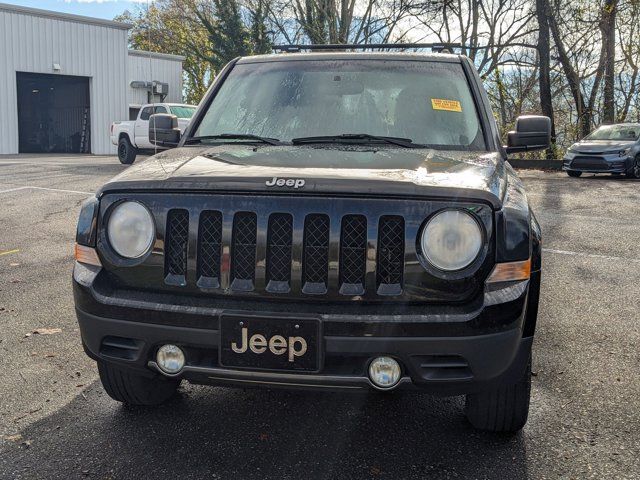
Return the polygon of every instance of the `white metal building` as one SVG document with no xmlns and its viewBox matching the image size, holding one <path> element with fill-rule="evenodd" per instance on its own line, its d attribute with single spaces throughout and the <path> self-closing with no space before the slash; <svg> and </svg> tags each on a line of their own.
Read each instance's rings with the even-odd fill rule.
<svg viewBox="0 0 640 480">
<path fill-rule="evenodd" d="M 182 63 L 186 57 L 173 55 L 134 50 L 128 50 L 128 100 L 131 117 L 136 114 L 142 105 L 150 102 L 149 94 L 160 91 L 166 84 L 168 92 L 165 99 L 161 94 L 156 94 L 154 100 L 159 101 L 165 101 L 169 103 L 181 103 L 183 82 L 182 71 Z M 145 79 L 152 79 L 151 84 L 142 81 Z M 147 83 L 143 88 L 142 83 Z"/>
<path fill-rule="evenodd" d="M 41 153 L 45 152 L 110 154 L 116 151 L 109 138 L 109 126 L 114 121 L 127 119 L 140 105 L 149 101 L 182 102 L 182 57 L 128 50 L 127 41 L 129 25 L 111 21 L 66 14 L 0 3 L 0 133 L 0 154 Z"/>
</svg>

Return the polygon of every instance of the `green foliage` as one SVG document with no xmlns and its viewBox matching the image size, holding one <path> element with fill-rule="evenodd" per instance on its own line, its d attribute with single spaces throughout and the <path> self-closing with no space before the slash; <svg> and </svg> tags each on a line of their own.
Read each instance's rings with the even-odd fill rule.
<svg viewBox="0 0 640 480">
<path fill-rule="evenodd" d="M 189 103 L 197 104 L 205 93 L 213 76 L 213 72 L 210 63 L 191 53 L 191 44 L 206 43 L 206 36 L 202 29 L 192 28 L 180 20 L 179 14 L 171 3 L 161 0 L 148 9 L 140 10 L 135 14 L 127 11 L 114 19 L 133 25 L 129 35 L 129 46 L 134 49 L 155 52 L 166 53 L 185 56 L 187 60 L 183 62 L 184 79 L 183 84 L 183 100 Z"/>
<path fill-rule="evenodd" d="M 249 55 L 252 51 L 250 30 L 243 20 L 238 2 L 234 0 L 213 0 L 214 9 L 213 16 L 206 16 L 202 10 L 196 8 L 195 13 L 203 24 L 208 33 L 213 55 L 210 60 L 215 69 L 218 70 L 235 57 Z"/>
<path fill-rule="evenodd" d="M 267 25 L 267 11 L 264 0 L 258 0 L 253 9 L 241 5 L 237 0 L 157 0 L 154 5 L 140 10 L 135 14 L 127 11 L 115 19 L 132 24 L 129 41 L 131 48 L 143 50 L 181 55 L 186 57 L 184 64 L 184 93 L 185 101 L 198 104 L 216 74 L 226 63 L 239 56 L 270 52 L 272 46 Z"/>
</svg>

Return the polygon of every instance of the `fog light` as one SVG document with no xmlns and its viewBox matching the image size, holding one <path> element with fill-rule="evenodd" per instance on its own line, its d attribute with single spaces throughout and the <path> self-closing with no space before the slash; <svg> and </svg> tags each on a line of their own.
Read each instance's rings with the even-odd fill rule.
<svg viewBox="0 0 640 480">
<path fill-rule="evenodd" d="M 369 375 L 370 379 L 375 386 L 386 389 L 395 386 L 400 379 L 401 373 L 401 369 L 399 363 L 391 357 L 378 357 L 372 361 L 369 367 Z"/>
<path fill-rule="evenodd" d="M 183 351 L 175 345 L 168 344 L 163 346 L 158 350 L 156 358 L 159 368 L 166 373 L 173 374 L 178 373 L 184 367 L 185 361 L 185 357 Z"/>
</svg>

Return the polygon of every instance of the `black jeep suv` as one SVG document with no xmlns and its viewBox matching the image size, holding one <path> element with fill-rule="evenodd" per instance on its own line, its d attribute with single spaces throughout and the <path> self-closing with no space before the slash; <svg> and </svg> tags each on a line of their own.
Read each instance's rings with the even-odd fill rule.
<svg viewBox="0 0 640 480">
<path fill-rule="evenodd" d="M 544 148 L 549 144 L 549 118 L 534 116 L 520 117 L 503 148 L 481 80 L 469 58 L 452 54 L 315 52 L 237 58 L 225 67 L 207 94 L 183 137 L 173 116 L 159 114 L 150 118 L 150 138 L 159 145 L 176 146 L 132 167 L 106 184 L 82 206 L 77 233 L 76 262 L 73 274 L 75 303 L 84 349 L 97 363 L 103 386 L 112 398 L 130 404 L 157 404 L 171 398 L 182 379 L 201 384 L 359 391 L 405 389 L 444 395 L 466 395 L 466 417 L 479 429 L 515 432 L 526 423 L 530 396 L 531 352 L 539 300 L 541 258 L 540 231 L 520 181 L 506 160 L 506 153 Z"/>
</svg>

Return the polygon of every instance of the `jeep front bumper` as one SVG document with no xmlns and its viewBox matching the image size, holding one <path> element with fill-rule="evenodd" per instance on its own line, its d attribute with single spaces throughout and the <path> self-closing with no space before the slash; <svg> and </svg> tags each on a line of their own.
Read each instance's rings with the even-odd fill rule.
<svg viewBox="0 0 640 480">
<path fill-rule="evenodd" d="M 135 370 L 140 374 L 153 375 L 161 372 L 155 363 L 155 351 L 166 342 L 180 346 L 186 354 L 187 363 L 177 377 L 199 384 L 242 386 L 263 386 L 288 388 L 356 391 L 374 388 L 366 373 L 368 364 L 373 358 L 382 355 L 394 356 L 401 364 L 403 373 L 397 388 L 419 390 L 436 394 L 453 395 L 470 393 L 517 381 L 525 370 L 530 355 L 533 337 L 523 337 L 529 282 L 520 282 L 480 297 L 474 304 L 455 307 L 418 306 L 348 305 L 335 309 L 330 306 L 221 301 L 212 307 L 210 301 L 203 303 L 194 299 L 176 298 L 142 292 L 120 291 L 110 287 L 97 268 L 76 264 L 74 271 L 74 291 L 76 310 L 85 351 L 91 358 Z M 302 309 L 305 315 L 317 315 L 323 325 L 321 340 L 323 357 L 320 373 L 270 372 L 222 368 L 217 361 L 220 346 L 219 317 L 224 312 L 250 316 L 275 315 L 289 316 Z"/>
</svg>

